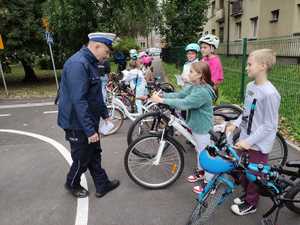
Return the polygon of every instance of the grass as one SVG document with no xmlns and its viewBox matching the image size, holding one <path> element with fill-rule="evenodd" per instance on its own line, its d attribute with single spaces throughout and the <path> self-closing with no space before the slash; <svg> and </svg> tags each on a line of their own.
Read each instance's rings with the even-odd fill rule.
<svg viewBox="0 0 300 225">
<path fill-rule="evenodd" d="M 300 103 L 300 65 L 276 65 L 269 75 L 269 78 L 273 84 L 278 90 L 281 96 L 281 105 L 280 109 L 281 121 L 281 127 L 280 125 L 281 132 L 289 136 L 292 141 L 300 141 L 300 113 L 299 109 Z M 222 57 L 222 60 L 224 72 L 224 83 L 220 87 L 220 93 L 221 93 L 219 101 L 221 103 L 230 103 L 241 104 L 240 97 L 241 75 L 241 63 L 240 59 L 232 57 Z M 175 64 L 171 64 L 163 63 L 163 67 L 170 83 L 177 86 L 176 81 L 175 74 L 180 74 L 180 69 L 176 68 Z M 245 83 L 249 82 L 247 77 Z"/>
<path fill-rule="evenodd" d="M 35 67 L 34 70 L 39 80 L 38 82 L 34 83 L 26 83 L 22 82 L 25 73 L 22 66 L 19 64 L 11 65 L 11 73 L 6 73 L 5 76 L 9 94 L 8 97 L 5 93 L 5 90 L 2 83 L 2 79 L 1 78 L 0 95 L 0 100 L 3 99 L 7 100 L 8 99 L 23 99 L 42 98 L 46 98 L 55 97 L 57 92 L 56 84 L 53 72 L 52 70 L 41 70 Z M 117 71 L 117 65 L 111 62 L 111 71 Z M 57 70 L 58 79 L 60 80 L 62 70 Z"/>
</svg>

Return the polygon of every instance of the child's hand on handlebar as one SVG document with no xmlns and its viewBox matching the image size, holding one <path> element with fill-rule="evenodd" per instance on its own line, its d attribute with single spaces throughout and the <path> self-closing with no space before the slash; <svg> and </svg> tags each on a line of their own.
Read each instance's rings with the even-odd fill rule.
<svg viewBox="0 0 300 225">
<path fill-rule="evenodd" d="M 244 140 L 241 140 L 237 142 L 234 147 L 237 149 L 242 150 L 248 150 L 252 147 L 251 146 L 248 142 Z"/>
<path fill-rule="evenodd" d="M 163 103 L 163 99 L 160 97 L 158 92 L 154 92 L 151 97 L 150 99 L 152 102 L 159 103 Z"/>
</svg>

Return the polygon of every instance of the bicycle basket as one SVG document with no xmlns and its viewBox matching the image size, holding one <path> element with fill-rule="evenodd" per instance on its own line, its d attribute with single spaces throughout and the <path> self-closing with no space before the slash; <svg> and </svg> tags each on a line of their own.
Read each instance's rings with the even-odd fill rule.
<svg viewBox="0 0 300 225">
<path fill-rule="evenodd" d="M 222 158 L 220 156 L 216 156 L 209 153 L 208 149 L 211 148 L 216 148 L 216 146 L 208 146 L 200 153 L 199 160 L 201 167 L 207 172 L 215 174 L 224 173 L 228 172 L 234 169 L 235 168 L 233 163 Z"/>
</svg>

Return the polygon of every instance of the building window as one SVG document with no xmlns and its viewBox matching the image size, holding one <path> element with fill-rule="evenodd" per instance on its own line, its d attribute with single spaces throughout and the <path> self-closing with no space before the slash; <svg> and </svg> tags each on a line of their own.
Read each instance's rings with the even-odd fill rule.
<svg viewBox="0 0 300 225">
<path fill-rule="evenodd" d="M 145 48 L 145 42 L 141 42 L 140 44 L 142 48 Z"/>
<path fill-rule="evenodd" d="M 216 30 L 214 29 L 213 28 L 211 32 L 214 36 L 216 34 Z"/>
<path fill-rule="evenodd" d="M 224 9 L 224 0 L 219 0 L 219 9 Z"/>
<path fill-rule="evenodd" d="M 224 27 L 220 27 L 219 30 L 219 38 L 221 43 L 223 43 L 224 39 Z"/>
<path fill-rule="evenodd" d="M 251 23 L 251 33 L 252 31 L 251 36 L 254 38 L 258 37 L 257 36 L 258 22 L 258 17 L 255 17 L 250 19 Z"/>
<path fill-rule="evenodd" d="M 233 1 L 232 4 L 232 16 L 237 17 L 241 16 L 243 13 L 243 4 L 242 0 L 235 0 L 237 1 Z"/>
<path fill-rule="evenodd" d="M 237 32 L 235 34 L 236 40 L 240 40 L 241 38 L 241 34 L 242 26 L 241 22 L 237 22 L 239 23 L 236 23 L 236 28 L 235 32 Z"/>
<path fill-rule="evenodd" d="M 271 20 L 270 21 L 271 23 L 278 22 L 279 18 L 279 9 L 271 11 Z"/>
<path fill-rule="evenodd" d="M 214 0 L 211 4 L 211 15 L 214 16 L 215 14 L 215 5 L 216 5 Z"/>
</svg>

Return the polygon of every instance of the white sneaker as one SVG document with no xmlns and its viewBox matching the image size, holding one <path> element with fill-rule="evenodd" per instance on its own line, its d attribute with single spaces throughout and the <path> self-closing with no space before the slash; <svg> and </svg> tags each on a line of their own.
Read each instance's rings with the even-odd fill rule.
<svg viewBox="0 0 300 225">
<path fill-rule="evenodd" d="M 246 202 L 240 205 L 232 205 L 231 207 L 231 211 L 235 214 L 241 216 L 243 216 L 249 214 L 255 213 L 257 209 L 255 206 L 252 206 Z"/>
</svg>

